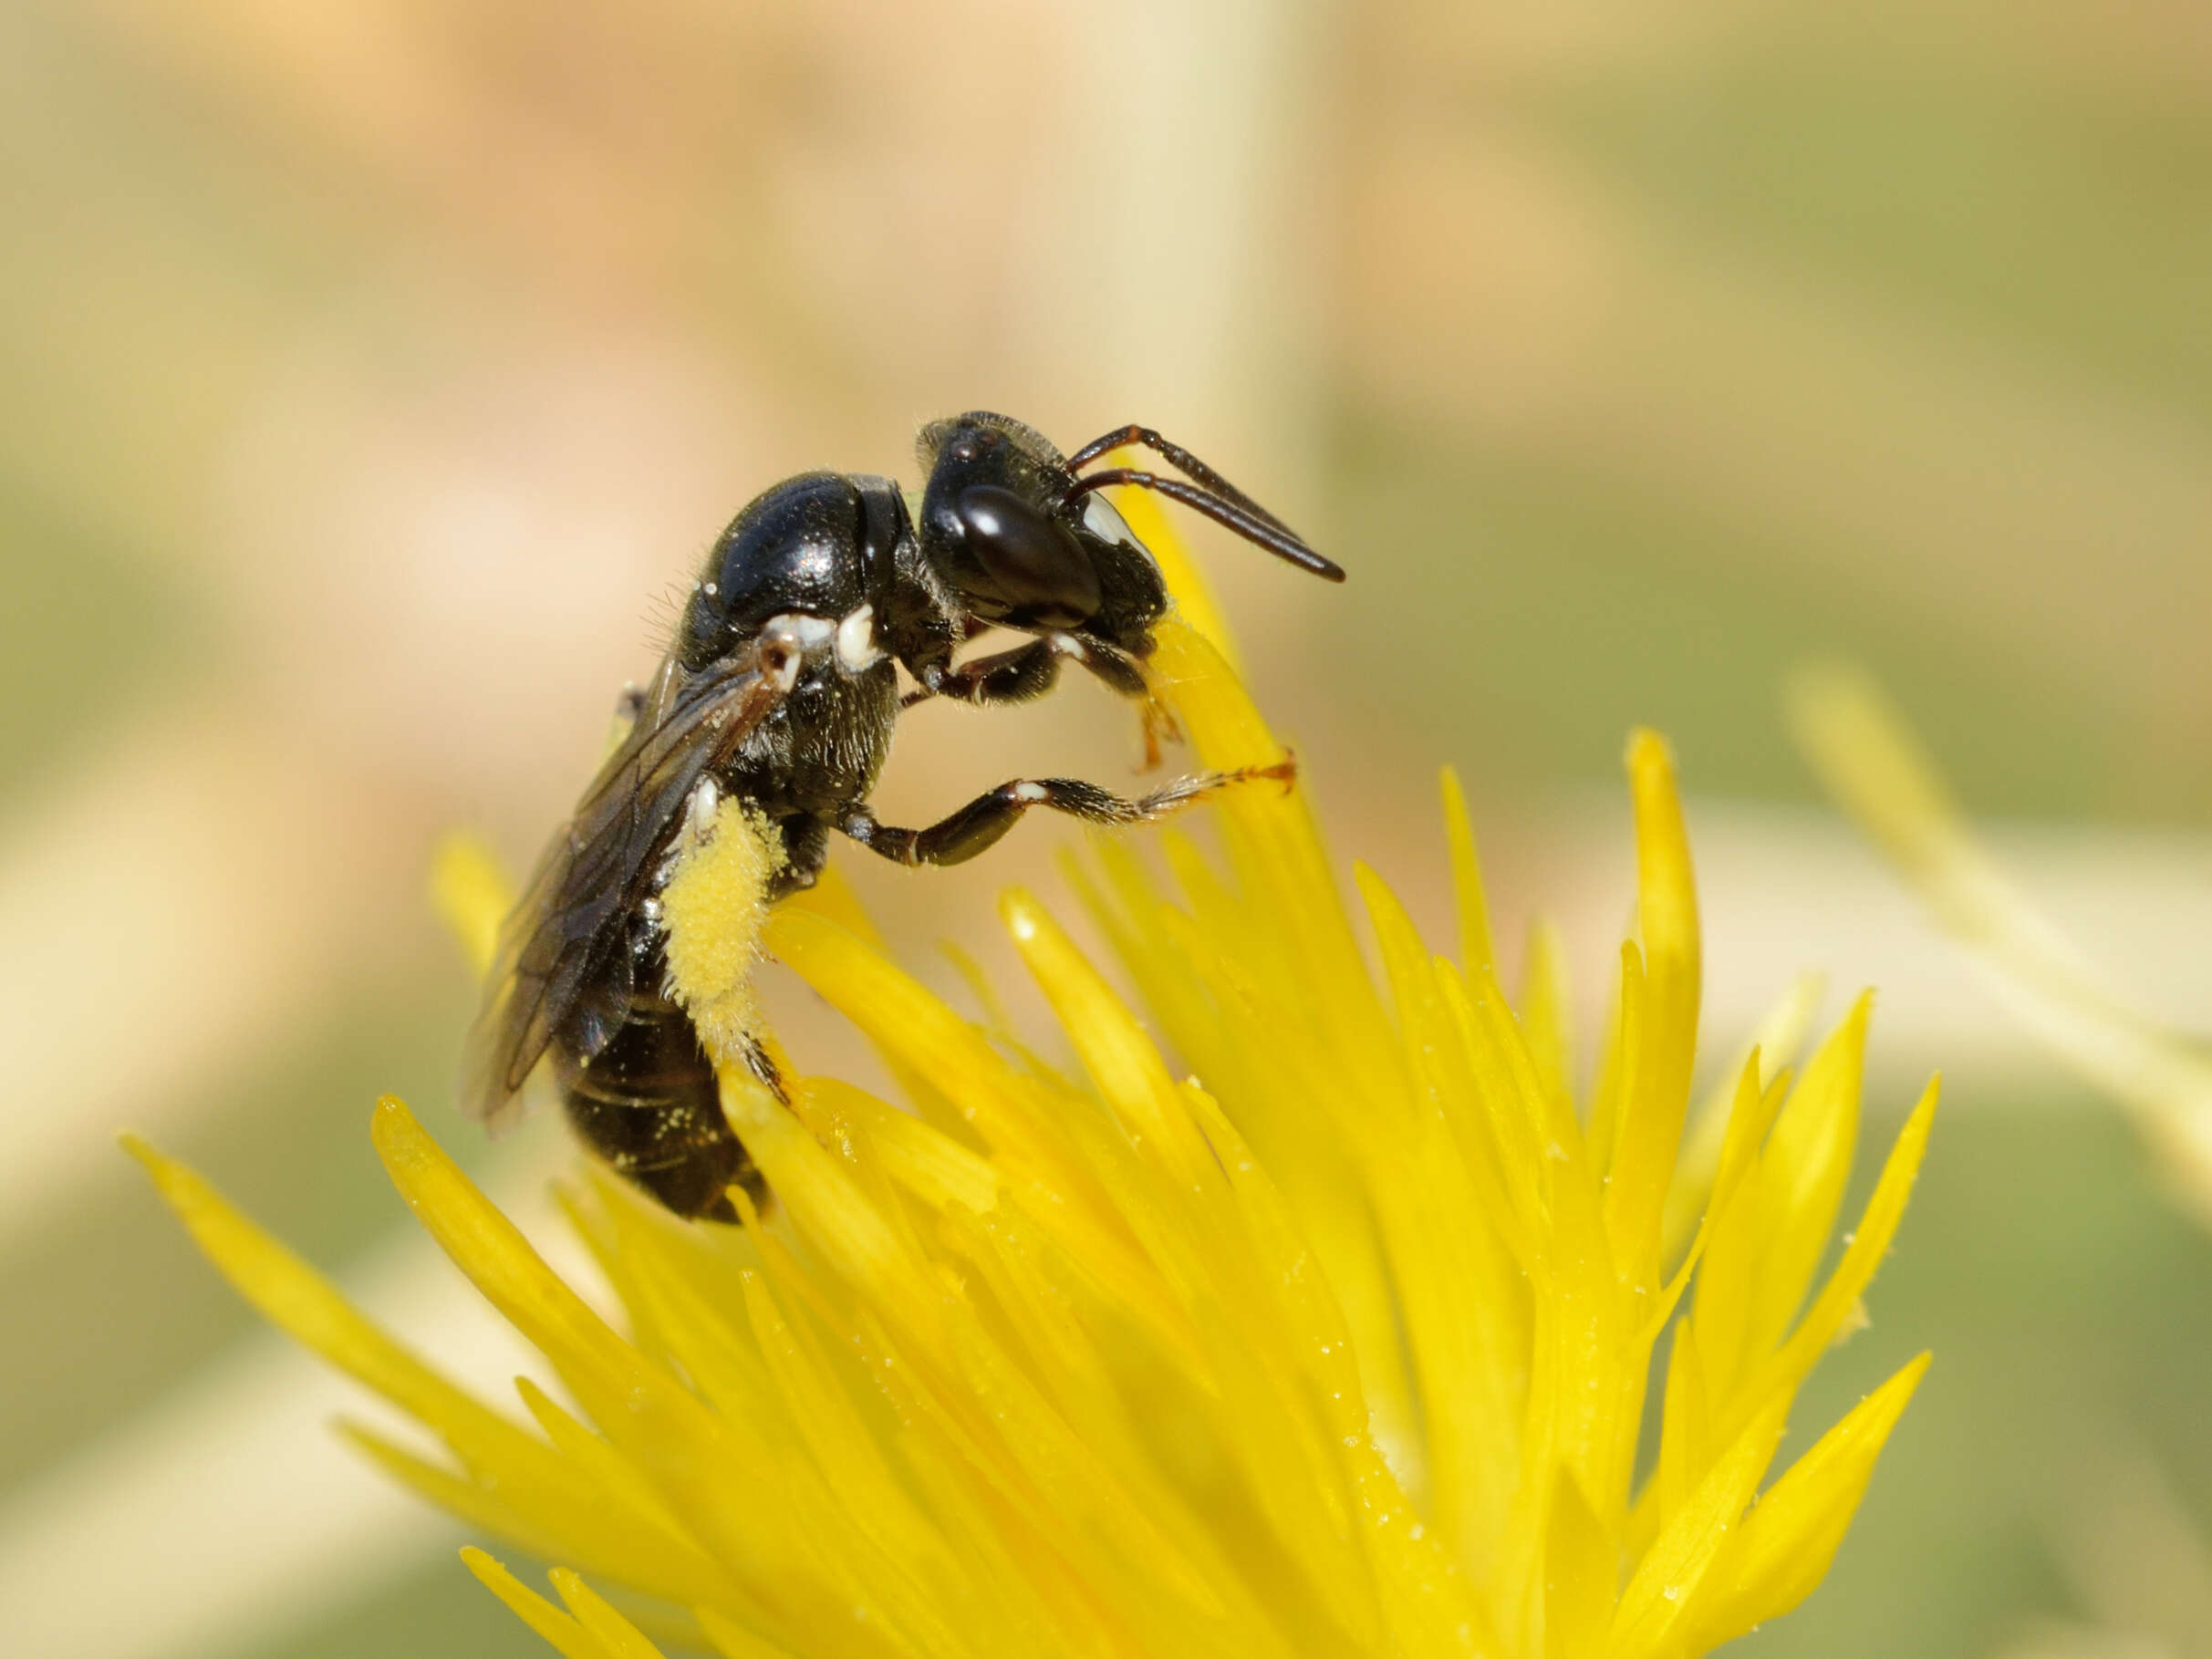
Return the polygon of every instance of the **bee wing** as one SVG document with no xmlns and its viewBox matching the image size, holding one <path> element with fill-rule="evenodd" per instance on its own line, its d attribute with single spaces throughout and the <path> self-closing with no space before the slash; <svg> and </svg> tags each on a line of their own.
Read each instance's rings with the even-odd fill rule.
<svg viewBox="0 0 2212 1659">
<path fill-rule="evenodd" d="M 541 858 L 521 900 L 504 925 L 482 1007 L 470 1034 L 460 1096 L 465 1113 L 497 1125 L 519 1112 L 522 1085 L 558 1036 L 586 1059 L 600 1051 L 619 1027 L 635 985 L 626 926 L 649 891 L 656 863 L 672 837 L 699 779 L 727 758 L 782 700 L 784 689 L 750 666 L 737 664 L 686 682 L 672 662 L 663 664 L 632 725 Z"/>
</svg>

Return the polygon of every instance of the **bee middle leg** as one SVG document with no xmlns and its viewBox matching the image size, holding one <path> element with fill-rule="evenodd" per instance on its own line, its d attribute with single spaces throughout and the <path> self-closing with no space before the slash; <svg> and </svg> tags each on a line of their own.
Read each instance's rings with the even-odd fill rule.
<svg viewBox="0 0 2212 1659">
<path fill-rule="evenodd" d="M 1075 779 L 1013 780 L 980 796 L 937 823 L 919 830 L 885 825 L 864 805 L 848 814 L 837 827 L 851 839 L 885 858 L 907 865 L 953 866 L 976 856 L 1002 839 L 1031 807 L 1040 806 L 1098 824 L 1128 825 L 1159 819 L 1221 788 L 1262 778 L 1289 783 L 1295 775 L 1295 761 L 1288 758 L 1272 765 L 1189 776 L 1134 799 L 1117 796 L 1094 784 Z"/>
</svg>

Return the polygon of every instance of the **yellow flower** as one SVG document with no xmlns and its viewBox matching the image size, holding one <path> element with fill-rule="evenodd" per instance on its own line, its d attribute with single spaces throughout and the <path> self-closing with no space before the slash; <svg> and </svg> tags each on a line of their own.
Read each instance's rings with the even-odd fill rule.
<svg viewBox="0 0 2212 1659">
<path fill-rule="evenodd" d="M 1371 871 L 1356 881 L 1384 971 L 1372 974 L 1302 794 L 1257 785 L 1219 797 L 1219 857 L 1169 835 L 1163 882 L 1124 840 L 1103 842 L 1075 884 L 1169 1052 L 1035 897 L 1007 894 L 1001 916 L 1073 1051 L 1073 1075 L 952 1010 L 896 967 L 836 883 L 777 908 L 766 943 L 881 1051 L 913 1110 L 814 1077 L 785 1111 L 740 1074 L 724 1078 L 724 1104 L 778 1198 L 741 1229 L 680 1225 L 597 1175 L 568 1208 L 623 1309 L 619 1331 L 561 1281 L 392 1099 L 375 1109 L 375 1146 L 420 1222 L 552 1367 L 568 1403 L 524 1380 L 528 1426 L 452 1386 L 183 1167 L 134 1147 L 203 1248 L 265 1314 L 421 1422 L 447 1452 L 431 1460 L 363 1427 L 346 1431 L 389 1472 L 497 1539 L 639 1597 L 627 1619 L 565 1569 L 554 1574 L 566 1612 L 472 1550 L 472 1570 L 572 1659 L 652 1654 L 645 1634 L 736 1655 L 1482 1654 L 1537 1658 L 1696 1654 L 1794 1606 L 1823 1577 L 1926 1356 L 1881 1385 L 1759 1496 L 1798 1386 L 1856 1312 L 1900 1218 L 1933 1116 L 1933 1087 L 1908 1122 L 1833 1272 L 1815 1288 L 1856 1139 L 1864 1001 L 1792 1082 L 1752 1055 L 1719 1093 L 1693 1239 L 1670 1252 L 1666 1216 L 1702 1177 L 1679 1171 L 1699 1005 L 1699 942 L 1690 862 L 1667 752 L 1647 734 L 1628 750 L 1642 895 L 1596 1080 L 1578 1109 L 1558 951 L 1540 934 L 1517 1001 L 1497 982 L 1474 847 L 1450 777 L 1444 807 L 1459 898 L 1459 961 L 1436 958 Z M 1272 762 L 1281 752 L 1204 634 L 1167 627 L 1154 664 L 1162 692 L 1207 766 Z M 1634 1479 L 1654 1343 L 1672 1322 L 1660 1436 L 1649 1478 Z M 1163 524 L 1147 520 L 1191 616 L 1207 616 Z M 455 867 L 446 893 L 466 919 L 485 885 Z"/>
</svg>

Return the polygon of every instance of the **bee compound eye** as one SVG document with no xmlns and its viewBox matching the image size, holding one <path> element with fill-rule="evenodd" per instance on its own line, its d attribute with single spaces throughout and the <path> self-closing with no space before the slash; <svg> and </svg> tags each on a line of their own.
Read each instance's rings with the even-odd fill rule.
<svg viewBox="0 0 2212 1659">
<path fill-rule="evenodd" d="M 1074 627 L 1088 620 L 1100 608 L 1101 594 L 1097 575 L 1087 554 L 1075 538 L 1019 493 L 994 485 L 974 485 L 960 493 L 956 506 L 967 545 L 1004 606 L 1008 618 L 1023 626 Z"/>
</svg>

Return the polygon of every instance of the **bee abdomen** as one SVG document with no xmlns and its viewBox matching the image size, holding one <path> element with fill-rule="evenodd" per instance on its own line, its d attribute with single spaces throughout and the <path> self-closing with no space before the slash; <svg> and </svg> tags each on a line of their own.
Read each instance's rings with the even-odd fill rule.
<svg viewBox="0 0 2212 1659">
<path fill-rule="evenodd" d="M 722 1108 L 714 1066 L 684 1011 L 659 994 L 634 995 L 622 1024 L 600 1051 L 585 1063 L 563 1067 L 564 1095 L 570 1121 L 587 1146 L 618 1172 L 679 1215 L 732 1222 L 739 1218 L 726 1191 L 732 1183 L 743 1184 L 757 1204 L 765 1203 L 766 1188 L 751 1157 L 729 1125 Z"/>
</svg>

